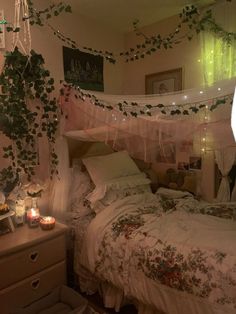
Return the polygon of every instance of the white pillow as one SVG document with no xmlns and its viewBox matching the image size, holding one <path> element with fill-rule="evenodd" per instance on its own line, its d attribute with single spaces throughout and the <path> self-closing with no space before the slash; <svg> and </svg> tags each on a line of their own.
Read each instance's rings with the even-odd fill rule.
<svg viewBox="0 0 236 314">
<path fill-rule="evenodd" d="M 112 190 L 115 191 L 120 191 L 131 188 L 135 188 L 135 187 L 144 185 L 148 185 L 148 186 L 150 190 L 150 179 L 147 178 L 145 173 L 141 173 L 130 176 L 122 177 L 107 181 L 100 185 L 95 188 L 91 193 L 87 195 L 86 199 L 89 200 L 92 206 L 98 201 L 104 198 L 107 192 Z"/>
<path fill-rule="evenodd" d="M 192 197 L 194 196 L 190 193 L 186 191 L 174 190 L 175 189 L 162 188 L 162 187 L 158 189 L 155 194 L 164 196 L 164 197 L 172 199 L 177 198 L 177 199 L 180 198 L 188 197 Z"/>
<path fill-rule="evenodd" d="M 151 181 L 146 177 L 145 173 L 141 173 L 136 175 L 123 177 L 116 179 L 111 180 L 95 188 L 93 192 L 87 195 L 86 199 L 89 200 L 91 208 L 97 213 L 104 209 L 106 207 L 110 205 L 114 202 L 122 199 L 128 196 L 146 193 L 148 192 L 151 193 L 150 183 Z"/>
<path fill-rule="evenodd" d="M 74 166 L 72 169 L 72 177 L 70 190 L 69 195 L 69 210 L 75 212 L 87 212 L 91 211 L 90 207 L 86 199 L 86 196 L 93 191 L 94 187 L 94 185 L 88 173 L 80 170 L 82 169 L 78 166 Z"/>
<path fill-rule="evenodd" d="M 117 152 L 107 155 L 90 157 L 82 159 L 82 160 L 88 171 L 92 179 L 96 186 L 103 184 L 105 182 L 118 178 L 137 174 L 141 173 L 134 161 L 131 158 L 126 151 L 120 151 L 122 152 Z"/>
</svg>

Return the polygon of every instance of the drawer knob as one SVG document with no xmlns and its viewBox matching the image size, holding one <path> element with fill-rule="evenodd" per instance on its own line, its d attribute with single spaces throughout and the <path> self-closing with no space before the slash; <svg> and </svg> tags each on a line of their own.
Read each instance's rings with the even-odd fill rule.
<svg viewBox="0 0 236 314">
<path fill-rule="evenodd" d="M 36 290 L 36 288 L 37 290 L 40 284 L 40 279 L 36 279 L 32 281 L 31 284 L 32 289 Z"/>
<path fill-rule="evenodd" d="M 38 252 L 34 252 L 30 253 L 29 257 L 32 262 L 36 262 L 38 258 L 39 255 Z"/>
</svg>

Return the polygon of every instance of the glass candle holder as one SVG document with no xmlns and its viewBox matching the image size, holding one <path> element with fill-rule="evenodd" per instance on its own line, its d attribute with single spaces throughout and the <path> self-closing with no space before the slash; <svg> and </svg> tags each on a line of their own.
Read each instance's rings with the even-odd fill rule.
<svg viewBox="0 0 236 314">
<path fill-rule="evenodd" d="M 39 209 L 35 208 L 32 208 L 27 211 L 27 221 L 29 225 L 29 227 L 37 227 L 39 226 L 40 218 Z"/>
<path fill-rule="evenodd" d="M 20 225 L 24 223 L 25 211 L 25 204 L 24 200 L 17 200 L 15 204 L 15 223 L 18 225 Z"/>
<path fill-rule="evenodd" d="M 42 229 L 43 230 L 50 230 L 54 228 L 55 226 L 55 218 L 50 216 L 45 216 L 47 217 L 42 217 L 40 221 L 40 226 Z"/>
</svg>

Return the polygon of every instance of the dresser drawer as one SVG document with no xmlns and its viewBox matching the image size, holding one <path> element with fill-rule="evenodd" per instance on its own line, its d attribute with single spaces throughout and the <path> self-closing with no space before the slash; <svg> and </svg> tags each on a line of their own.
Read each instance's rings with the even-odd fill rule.
<svg viewBox="0 0 236 314">
<path fill-rule="evenodd" d="M 64 234 L 46 241 L 27 248 L 21 251 L 4 257 L 0 259 L 0 290 L 11 285 L 44 269 L 65 259 L 65 239 Z"/>
<path fill-rule="evenodd" d="M 66 283 L 66 271 L 65 262 L 63 261 L 51 267 L 20 282 L 0 291 L 0 310 L 1 314 L 6 314 L 13 313 L 15 309 L 25 306 L 35 301 L 51 292 L 56 287 Z"/>
</svg>

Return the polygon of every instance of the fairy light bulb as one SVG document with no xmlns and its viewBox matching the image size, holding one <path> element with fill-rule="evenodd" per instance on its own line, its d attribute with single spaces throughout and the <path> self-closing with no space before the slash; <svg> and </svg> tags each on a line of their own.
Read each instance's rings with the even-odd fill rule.
<svg viewBox="0 0 236 314">
<path fill-rule="evenodd" d="M 216 89 L 219 91 L 221 91 L 221 88 L 219 87 Z"/>
<path fill-rule="evenodd" d="M 184 99 L 187 99 L 188 98 L 187 95 L 184 95 Z"/>
<path fill-rule="evenodd" d="M 204 138 L 203 136 L 202 141 L 205 142 L 206 140 L 205 136 Z"/>
<path fill-rule="evenodd" d="M 203 91 L 198 92 L 201 94 L 203 94 Z"/>
<path fill-rule="evenodd" d="M 172 101 L 172 105 L 175 105 L 177 103 L 173 102 Z"/>
<path fill-rule="evenodd" d="M 206 149 L 204 147 L 202 148 L 201 149 L 202 153 L 205 153 Z"/>
</svg>

